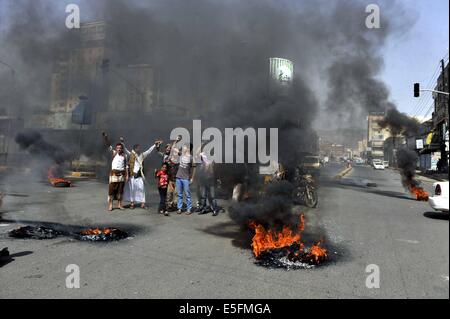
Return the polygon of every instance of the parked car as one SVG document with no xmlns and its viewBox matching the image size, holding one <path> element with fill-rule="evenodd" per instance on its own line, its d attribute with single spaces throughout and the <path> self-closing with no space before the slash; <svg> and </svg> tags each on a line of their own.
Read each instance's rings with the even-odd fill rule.
<svg viewBox="0 0 450 319">
<path fill-rule="evenodd" d="M 307 170 L 314 171 L 318 171 L 321 167 L 320 157 L 318 156 L 308 155 L 303 157 L 303 162 L 302 160 L 303 167 Z"/>
<path fill-rule="evenodd" d="M 448 212 L 449 210 L 449 183 L 448 181 L 446 182 L 437 182 L 433 184 L 434 190 L 434 196 L 430 197 L 428 201 L 430 205 L 433 209 L 437 211 Z"/>
<path fill-rule="evenodd" d="M 377 170 L 384 170 L 385 168 L 384 163 L 380 160 L 373 160 L 372 163 L 373 168 Z"/>
<path fill-rule="evenodd" d="M 389 167 L 389 161 L 383 161 L 384 167 L 387 168 Z"/>
</svg>

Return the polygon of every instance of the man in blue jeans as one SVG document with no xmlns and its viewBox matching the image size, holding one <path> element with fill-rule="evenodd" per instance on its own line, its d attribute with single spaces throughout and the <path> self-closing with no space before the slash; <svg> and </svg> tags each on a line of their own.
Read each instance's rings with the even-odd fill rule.
<svg viewBox="0 0 450 319">
<path fill-rule="evenodd" d="M 190 183 L 191 183 L 195 168 L 193 164 L 193 159 L 191 155 L 192 146 L 188 144 L 184 144 L 182 148 L 181 153 L 179 160 L 179 165 L 176 177 L 176 186 L 178 194 L 177 210 L 178 208 L 177 214 L 181 214 L 183 205 L 183 195 L 186 194 L 186 199 L 187 209 L 186 214 L 188 215 L 192 214 L 192 202 L 190 188 Z"/>
</svg>

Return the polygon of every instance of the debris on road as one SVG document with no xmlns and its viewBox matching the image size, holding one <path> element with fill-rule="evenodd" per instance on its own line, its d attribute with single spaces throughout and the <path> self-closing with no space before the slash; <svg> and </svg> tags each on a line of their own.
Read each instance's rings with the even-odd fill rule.
<svg viewBox="0 0 450 319">
<path fill-rule="evenodd" d="M 82 230 L 78 232 L 69 231 L 65 232 L 59 231 L 48 227 L 42 226 L 24 226 L 13 230 L 9 232 L 9 236 L 14 238 L 27 239 L 52 239 L 57 237 L 61 235 L 71 236 L 78 240 L 85 241 L 115 241 L 127 238 L 129 234 L 125 232 L 116 228 L 108 228 L 110 227 L 102 228 L 90 228 Z"/>
<path fill-rule="evenodd" d="M 7 247 L 3 248 L 0 252 L 0 257 L 8 257 L 10 254 Z"/>
<path fill-rule="evenodd" d="M 61 235 L 61 233 L 53 229 L 42 226 L 35 227 L 31 226 L 24 226 L 13 230 L 9 232 L 9 236 L 15 238 L 28 239 L 40 239 L 38 240 L 47 239 L 51 239 Z"/>
</svg>

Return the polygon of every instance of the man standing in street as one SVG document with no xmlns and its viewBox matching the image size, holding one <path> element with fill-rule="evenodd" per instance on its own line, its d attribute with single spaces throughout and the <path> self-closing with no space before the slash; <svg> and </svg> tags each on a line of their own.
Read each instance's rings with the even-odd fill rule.
<svg viewBox="0 0 450 319">
<path fill-rule="evenodd" d="M 136 203 L 140 203 L 142 209 L 146 209 L 145 179 L 144 168 L 143 163 L 146 158 L 151 154 L 154 149 L 159 147 L 162 142 L 158 140 L 148 149 L 146 151 L 142 152 L 141 146 L 138 144 L 134 145 L 132 151 L 129 151 L 126 147 L 124 143 L 124 139 L 122 138 L 120 139 L 124 146 L 125 151 L 129 158 L 129 175 L 130 177 L 128 182 L 125 186 L 124 197 L 125 200 L 130 202 L 130 208 L 134 209 Z"/>
<path fill-rule="evenodd" d="M 192 145 L 186 144 L 182 147 L 178 170 L 176 176 L 176 186 L 178 194 L 177 211 L 178 215 L 182 213 L 183 203 L 183 195 L 186 194 L 186 201 L 187 207 L 186 214 L 188 215 L 192 214 L 192 203 L 190 187 L 195 170 L 193 163 L 193 159 L 191 153 L 192 149 Z"/>
<path fill-rule="evenodd" d="M 176 181 L 176 177 L 179 165 L 179 149 L 175 147 L 177 143 L 181 141 L 181 136 L 178 136 L 176 140 L 171 144 L 167 144 L 165 148 L 164 153 L 160 153 L 163 157 L 163 163 L 167 164 L 168 168 L 168 183 L 167 188 L 166 207 L 168 211 L 175 211 L 177 208 L 177 204 Z"/>
<path fill-rule="evenodd" d="M 219 210 L 215 196 L 215 181 L 214 162 L 208 158 L 205 152 L 201 152 L 197 155 L 200 162 L 196 169 L 196 173 L 195 177 L 198 183 L 197 184 L 199 196 L 199 206 L 198 213 L 199 215 L 206 214 L 211 210 L 213 216 L 218 216 Z M 207 200 L 209 204 L 207 207 Z"/>
<path fill-rule="evenodd" d="M 126 155 L 124 151 L 124 147 L 122 143 L 117 143 L 114 150 L 108 138 L 107 134 L 103 132 L 104 143 L 108 148 L 112 155 L 111 170 L 109 176 L 108 199 L 108 211 L 113 211 L 113 200 L 118 200 L 118 209 L 122 210 L 124 209 L 122 204 L 123 198 L 124 185 L 128 180 L 128 167 Z"/>
</svg>

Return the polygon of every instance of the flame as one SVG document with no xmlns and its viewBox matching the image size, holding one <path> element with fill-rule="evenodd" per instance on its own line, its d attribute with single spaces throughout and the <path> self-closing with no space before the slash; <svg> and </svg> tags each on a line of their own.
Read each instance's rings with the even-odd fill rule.
<svg viewBox="0 0 450 319">
<path fill-rule="evenodd" d="M 320 241 L 313 245 L 309 248 L 305 248 L 305 244 L 301 240 L 301 234 L 304 230 L 305 226 L 305 221 L 304 214 L 301 214 L 299 224 L 295 231 L 291 227 L 284 225 L 281 230 L 267 229 L 262 225 L 254 221 L 249 221 L 249 226 L 254 230 L 255 234 L 252 239 L 252 245 L 253 253 L 257 259 L 263 252 L 281 248 L 288 248 L 287 254 L 292 254 L 296 257 L 302 256 L 304 259 L 313 263 L 318 263 L 327 257 L 327 250 L 321 246 L 321 242 Z M 289 251 L 292 245 L 294 251 Z"/>
<path fill-rule="evenodd" d="M 279 248 L 288 247 L 297 242 L 300 242 L 301 237 L 300 234 L 294 234 L 292 230 L 288 226 L 284 226 L 281 232 L 276 233 L 273 229 L 266 230 L 262 225 L 251 222 L 250 225 L 255 231 L 255 234 L 252 241 L 252 246 L 255 257 L 259 257 L 262 252 L 270 249 L 274 249 Z"/>
<path fill-rule="evenodd" d="M 319 242 L 313 245 L 310 249 L 309 254 L 308 252 L 307 258 L 314 262 L 314 263 L 318 263 L 327 256 L 327 251 L 325 248 L 321 247 L 320 248 L 321 243 L 320 240 Z"/>
<path fill-rule="evenodd" d="M 118 229 L 112 228 L 102 228 L 104 229 L 96 228 L 89 228 L 91 229 L 86 229 L 81 231 L 80 233 L 83 235 L 99 235 L 103 234 L 107 235 L 117 230 Z"/>
<path fill-rule="evenodd" d="M 429 195 L 423 188 L 414 186 L 410 186 L 409 191 L 410 189 L 411 194 L 415 195 L 416 196 L 416 200 L 421 201 L 428 201 Z"/>
<path fill-rule="evenodd" d="M 71 181 L 68 180 L 63 178 L 59 178 L 55 177 L 55 175 L 56 167 L 52 166 L 48 171 L 48 175 L 47 173 L 48 180 L 52 186 L 57 187 L 70 187 L 71 185 Z"/>
</svg>

